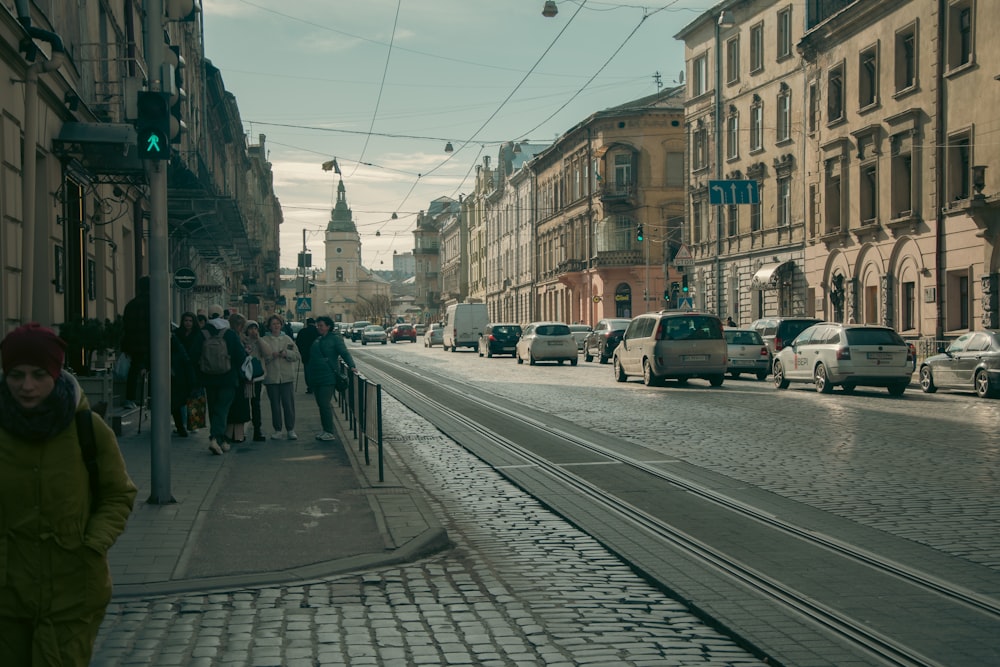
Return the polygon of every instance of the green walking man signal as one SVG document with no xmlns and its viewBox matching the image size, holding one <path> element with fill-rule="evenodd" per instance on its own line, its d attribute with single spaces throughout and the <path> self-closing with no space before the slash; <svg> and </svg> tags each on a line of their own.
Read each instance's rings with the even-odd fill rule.
<svg viewBox="0 0 1000 667">
<path fill-rule="evenodd" d="M 636 231 L 636 240 L 641 243 L 644 239 L 643 223 L 638 223 Z"/>
<path fill-rule="evenodd" d="M 137 105 L 138 117 L 136 125 L 138 150 L 140 158 L 154 160 L 167 160 L 170 156 L 170 135 L 171 119 L 170 98 L 169 93 L 149 91 L 139 91 Z"/>
</svg>

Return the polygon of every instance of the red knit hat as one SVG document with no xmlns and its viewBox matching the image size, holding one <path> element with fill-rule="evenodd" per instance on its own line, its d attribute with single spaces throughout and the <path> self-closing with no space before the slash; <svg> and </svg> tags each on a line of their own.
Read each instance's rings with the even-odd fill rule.
<svg viewBox="0 0 1000 667">
<path fill-rule="evenodd" d="M 64 360 L 66 343 L 52 330 L 33 322 L 21 326 L 9 333 L 0 344 L 0 355 L 2 355 L 2 366 L 5 376 L 17 365 L 27 364 L 44 368 L 55 380 L 59 377 Z"/>
</svg>

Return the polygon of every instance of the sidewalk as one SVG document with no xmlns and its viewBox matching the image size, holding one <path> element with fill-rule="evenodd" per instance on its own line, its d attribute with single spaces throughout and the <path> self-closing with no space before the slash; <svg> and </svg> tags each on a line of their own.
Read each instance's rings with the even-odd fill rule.
<svg viewBox="0 0 1000 667">
<path fill-rule="evenodd" d="M 151 487 L 149 415 L 145 414 L 138 434 L 136 423 L 127 424 L 119 443 L 130 474 L 140 491 L 126 529 L 109 554 L 115 599 L 293 582 L 405 562 L 448 547 L 449 539 L 419 492 L 407 488 L 387 462 L 384 482 L 378 482 L 374 453 L 368 467 L 335 405 L 339 440 L 318 442 L 312 436 L 320 430 L 318 408 L 300 381 L 296 399 L 298 441 L 272 440 L 235 445 L 229 453 L 216 457 L 209 452 L 207 427 L 184 438 L 170 435 L 170 491 L 176 502 L 164 505 L 147 504 Z M 265 393 L 262 402 L 265 433 L 270 433 L 270 414 Z"/>
</svg>

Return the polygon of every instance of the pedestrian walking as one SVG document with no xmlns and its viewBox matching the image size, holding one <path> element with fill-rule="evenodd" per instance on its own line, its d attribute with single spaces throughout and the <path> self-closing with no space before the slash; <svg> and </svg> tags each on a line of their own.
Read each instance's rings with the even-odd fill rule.
<svg viewBox="0 0 1000 667">
<path fill-rule="evenodd" d="M 295 430 L 296 417 L 294 398 L 294 382 L 297 372 L 297 364 L 300 358 L 299 350 L 292 340 L 283 330 L 282 319 L 279 315 L 271 315 L 267 321 L 267 331 L 264 337 L 260 339 L 261 357 L 265 364 L 266 372 L 264 383 L 268 396 L 273 430 L 272 439 L 281 439 L 285 437 L 291 440 L 298 439 Z M 282 427 L 288 430 L 282 435 Z"/>
<path fill-rule="evenodd" d="M 252 393 L 252 382 L 247 381 L 242 372 L 242 361 L 252 353 L 250 343 L 246 333 L 247 318 L 239 313 L 232 313 L 228 318 L 231 330 L 237 334 L 243 351 L 241 365 L 238 369 L 238 383 L 228 413 L 226 433 L 227 442 L 237 444 L 245 442 L 245 423 L 251 419 L 250 397 Z"/>
<path fill-rule="evenodd" d="M 194 373 L 194 380 L 192 384 L 190 394 L 185 400 L 185 404 L 181 409 L 181 415 L 188 430 L 200 426 L 198 414 L 193 419 L 188 407 L 189 403 L 203 414 L 204 402 L 204 391 L 198 370 L 204 338 L 198 316 L 191 312 L 186 312 L 181 315 L 180 326 L 175 333 L 183 346 Z"/>
<path fill-rule="evenodd" d="M 249 396 L 251 420 L 253 431 L 253 441 L 258 442 L 267 440 L 262 431 L 261 397 L 264 377 L 250 379 L 249 385 Z M 258 359 L 263 367 L 263 352 L 261 345 L 260 328 L 258 322 L 249 319 L 246 324 L 246 334 L 248 354 Z"/>
<path fill-rule="evenodd" d="M 226 436 L 229 412 L 238 388 L 242 386 L 240 370 L 246 355 L 245 349 L 239 335 L 231 330 L 229 322 L 222 317 L 223 308 L 214 304 L 209 309 L 210 318 L 204 331 L 204 341 L 199 365 L 201 380 L 206 392 L 210 433 L 209 442 L 209 449 L 213 454 L 220 455 L 231 448 Z"/>
<path fill-rule="evenodd" d="M 84 667 L 90 663 L 93 648 L 112 590 L 107 553 L 124 529 L 138 491 L 128 475 L 113 430 L 89 411 L 89 401 L 72 375 L 63 370 L 65 343 L 52 331 L 33 322 L 13 330 L 0 343 L 3 376 L 0 387 L 0 544 L 3 548 L 0 582 L 0 665 L 58 665 Z"/>
<path fill-rule="evenodd" d="M 126 381 L 124 407 L 132 409 L 137 408 L 136 399 L 139 395 L 138 387 L 142 372 L 148 372 L 150 361 L 150 284 L 148 276 L 142 276 L 138 283 L 136 296 L 123 309 L 121 350 L 131 358 Z"/>
<path fill-rule="evenodd" d="M 332 399 L 338 383 L 340 358 L 352 371 L 356 371 L 356 365 L 341 335 L 333 329 L 333 320 L 327 316 L 321 316 L 316 319 L 316 326 L 319 336 L 313 343 L 310 349 L 309 360 L 306 365 L 306 381 L 313 390 L 320 415 L 323 430 L 315 436 L 317 440 L 335 440 L 333 421 Z"/>
<path fill-rule="evenodd" d="M 186 414 L 184 410 L 188 399 L 197 383 L 195 368 L 190 359 L 186 350 L 177 333 L 170 333 L 171 350 L 170 367 L 171 371 L 170 386 L 170 407 L 177 435 L 181 437 L 188 437 Z"/>
<path fill-rule="evenodd" d="M 312 345 L 320 335 L 316 325 L 316 320 L 310 317 L 306 319 L 305 325 L 295 338 L 295 342 L 297 346 L 304 368 L 307 367 L 310 359 L 310 353 Z M 309 382 L 308 373 L 306 373 L 306 393 L 312 393 L 312 388 Z"/>
</svg>

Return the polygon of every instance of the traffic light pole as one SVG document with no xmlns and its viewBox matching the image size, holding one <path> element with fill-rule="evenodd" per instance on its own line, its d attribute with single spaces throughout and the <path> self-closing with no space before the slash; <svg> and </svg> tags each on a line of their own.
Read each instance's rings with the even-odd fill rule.
<svg viewBox="0 0 1000 667">
<path fill-rule="evenodd" d="M 150 213 L 149 230 L 150 310 L 150 390 L 151 407 L 151 493 L 147 502 L 153 504 L 166 504 L 175 502 L 171 492 L 169 440 L 170 442 L 170 342 L 168 258 L 167 212 L 167 162 L 159 160 L 146 160 L 145 164 L 149 189 Z M 162 78 L 165 44 L 163 38 L 165 14 L 162 0 L 147 0 L 144 30 L 145 58 L 148 71 L 150 89 L 157 92 L 166 91 Z"/>
</svg>

